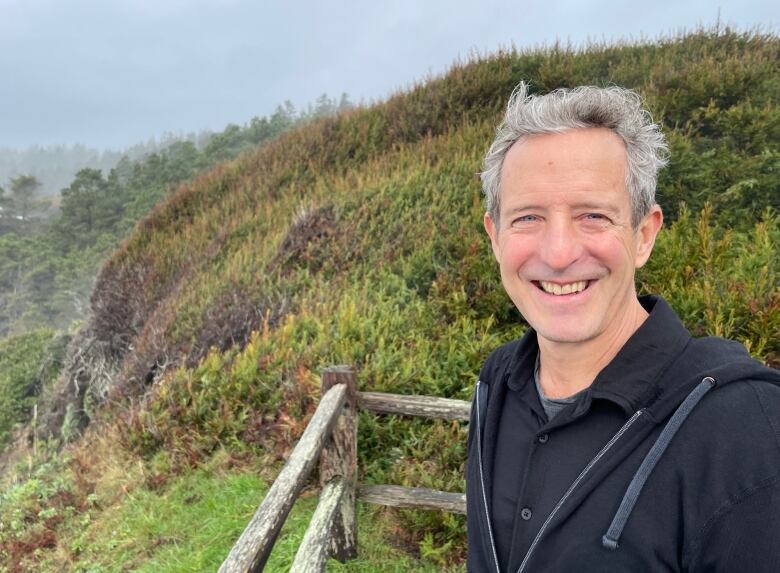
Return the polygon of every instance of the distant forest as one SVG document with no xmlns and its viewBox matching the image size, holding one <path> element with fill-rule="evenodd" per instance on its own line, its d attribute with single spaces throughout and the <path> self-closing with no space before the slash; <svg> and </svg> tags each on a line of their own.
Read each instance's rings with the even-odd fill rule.
<svg viewBox="0 0 780 573">
<path fill-rule="evenodd" d="M 29 149 L 24 151 L 0 150 L 0 337 L 27 332 L 38 327 L 67 329 L 72 321 L 85 318 L 92 283 L 101 261 L 152 207 L 180 185 L 214 164 L 236 157 L 243 152 L 268 142 L 301 123 L 353 107 L 347 95 L 333 99 L 324 94 L 300 112 L 288 101 L 278 107 L 271 116 L 253 118 L 243 126 L 230 124 L 223 131 L 178 137 L 171 135 L 134 146 L 121 153 L 92 150 L 80 145 Z"/>
<path fill-rule="evenodd" d="M 68 145 L 34 146 L 24 149 L 0 148 L 0 185 L 6 185 L 11 180 L 20 176 L 33 176 L 40 184 L 39 194 L 44 197 L 57 196 L 62 188 L 69 186 L 78 170 L 89 168 L 108 172 L 123 158 L 132 161 L 139 161 L 151 154 L 160 152 L 174 143 L 184 141 L 191 141 L 199 148 L 205 147 L 212 135 L 211 132 L 204 131 L 197 134 L 164 134 L 160 139 L 152 138 L 146 142 L 137 144 L 123 150 L 102 150 L 88 147 L 80 143 Z"/>
<path fill-rule="evenodd" d="M 40 184 L 39 194 L 44 197 L 57 196 L 62 189 L 69 186 L 78 171 L 87 168 L 96 169 L 107 173 L 123 159 L 132 162 L 140 161 L 154 153 L 159 153 L 176 143 L 191 142 L 198 149 L 202 150 L 208 146 L 212 138 L 221 134 L 206 130 L 202 130 L 196 133 L 166 133 L 122 150 L 92 148 L 80 143 L 42 146 L 36 145 L 21 149 L 0 147 L 0 186 L 6 185 L 11 179 L 21 176 L 33 176 Z M 291 115 L 297 120 L 329 115 L 341 108 L 352 106 L 346 93 L 336 100 L 323 93 L 316 101 L 297 113 L 292 103 L 288 101 L 278 106 L 274 114 L 266 119 L 270 122 L 277 118 Z"/>
</svg>

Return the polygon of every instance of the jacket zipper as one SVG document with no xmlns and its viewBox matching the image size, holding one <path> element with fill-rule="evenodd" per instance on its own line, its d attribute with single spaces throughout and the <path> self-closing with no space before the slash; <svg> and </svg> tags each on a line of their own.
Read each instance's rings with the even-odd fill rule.
<svg viewBox="0 0 780 573">
<path fill-rule="evenodd" d="M 492 529 L 491 521 L 487 504 L 483 470 L 481 430 L 480 407 L 480 395 L 479 388 L 482 381 L 478 381 L 476 389 L 477 425 L 477 443 L 480 481 L 482 498 L 483 502 L 488 530 L 488 534 L 490 542 L 496 573 L 500 572 Z"/>
<path fill-rule="evenodd" d="M 545 531 L 554 517 L 573 492 L 593 467 L 644 412 L 644 410 L 639 410 L 627 421 L 609 441 L 586 466 L 557 503 L 539 530 L 527 552 L 517 572 L 518 573 L 523 573 L 529 561 L 532 554 L 539 542 Z M 483 485 L 483 498 L 484 496 L 484 483 Z"/>
</svg>

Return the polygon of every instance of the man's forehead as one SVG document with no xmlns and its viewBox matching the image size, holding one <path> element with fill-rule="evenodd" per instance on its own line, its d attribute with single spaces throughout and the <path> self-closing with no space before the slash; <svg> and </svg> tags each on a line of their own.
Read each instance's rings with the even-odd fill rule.
<svg viewBox="0 0 780 573">
<path fill-rule="evenodd" d="M 625 164 L 627 157 L 625 144 L 619 136 L 607 128 L 591 127 L 566 130 L 559 133 L 548 133 L 528 135 L 520 138 L 511 146 L 506 155 L 506 159 L 525 159 L 530 162 L 543 165 L 554 165 L 557 160 L 563 157 L 578 156 L 578 151 L 587 150 L 592 150 L 607 159 Z"/>
<path fill-rule="evenodd" d="M 620 211 L 620 206 L 614 197 L 606 195 L 600 195 L 596 192 L 587 192 L 582 200 L 566 201 L 566 207 L 575 210 Z M 511 214 L 531 209 L 546 209 L 550 207 L 550 202 L 537 201 L 538 197 L 531 196 L 529 197 L 512 197 L 502 209 L 502 214 Z"/>
<path fill-rule="evenodd" d="M 499 192 L 500 200 L 500 216 L 522 209 L 549 207 L 553 203 L 565 203 L 568 208 L 596 208 L 616 213 L 630 210 L 630 199 L 626 186 L 627 158 L 623 141 L 611 131 L 603 128 L 572 129 L 562 133 L 534 135 L 518 141 L 508 152 L 502 167 Z"/>
</svg>

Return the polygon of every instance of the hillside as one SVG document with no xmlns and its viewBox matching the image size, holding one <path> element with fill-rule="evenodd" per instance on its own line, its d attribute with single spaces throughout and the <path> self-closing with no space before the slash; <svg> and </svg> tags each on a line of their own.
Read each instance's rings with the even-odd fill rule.
<svg viewBox="0 0 780 573">
<path fill-rule="evenodd" d="M 38 470 L 16 468 L 17 479 L 32 474 L 37 484 L 54 484 L 42 493 L 27 480 L 9 489 L 0 504 L 1 515 L 57 497 L 58 520 L 36 517 L 0 537 L 9 569 L 25 563 L 53 571 L 55 562 L 77 570 L 122 571 L 115 558 L 141 569 L 170 547 L 151 541 L 119 554 L 106 541 L 110 518 L 145 496 L 170 496 L 196 475 L 204 479 L 262 468 L 262 480 L 270 480 L 287 447 L 301 432 L 318 396 L 318 371 L 329 364 L 352 364 L 358 368 L 360 389 L 469 398 L 481 362 L 496 346 L 521 334 L 525 328 L 502 289 L 481 220 L 483 210 L 477 171 L 510 91 L 522 79 L 530 80 L 535 91 L 582 84 L 618 84 L 639 90 L 670 140 L 671 162 L 659 181 L 659 199 L 668 220 L 651 261 L 640 276 L 642 291 L 663 294 L 696 335 L 715 334 L 741 340 L 756 357 L 774 365 L 780 364 L 780 220 L 780 112 L 778 105 L 780 39 L 773 35 L 714 29 L 646 44 L 596 45 L 579 51 L 560 47 L 524 52 L 511 51 L 453 66 L 449 72 L 378 104 L 313 122 L 196 178 L 149 215 L 103 266 L 92 295 L 90 319 L 71 342 L 63 371 L 48 403 L 42 406 L 35 438 L 52 444 L 85 431 L 83 438 Z M 450 423 L 375 419 L 363 414 L 359 434 L 361 480 L 463 491 L 466 426 Z M 374 512 L 373 536 L 389 530 L 430 563 L 458 566 L 464 551 L 463 519 L 424 512 Z M 236 538 L 224 534 L 201 565 L 186 570 L 213 570 Z M 48 537 L 34 537 L 36 522 Z"/>
<path fill-rule="evenodd" d="M 74 321 L 83 321 L 89 308 L 89 296 L 100 265 L 150 210 L 178 187 L 209 168 L 272 141 L 282 133 L 302 124 L 350 108 L 351 104 L 345 93 L 337 102 L 324 94 L 300 112 L 288 101 L 269 116 L 253 118 L 242 126 L 230 124 L 222 131 L 177 140 L 172 136 L 158 143 L 154 141 L 132 147 L 104 170 L 93 167 L 78 170 L 51 200 L 40 196 L 46 184 L 34 176 L 35 169 L 7 183 L 0 179 L 0 344 L 5 336 L 18 336 L 39 328 L 69 329 Z M 54 164 L 66 164 L 67 148 L 55 148 L 39 153 L 34 165 L 50 159 Z M 80 147 L 72 149 L 78 159 Z M 63 166 L 63 177 L 71 169 Z M 104 155 L 106 162 L 114 155 Z"/>
</svg>

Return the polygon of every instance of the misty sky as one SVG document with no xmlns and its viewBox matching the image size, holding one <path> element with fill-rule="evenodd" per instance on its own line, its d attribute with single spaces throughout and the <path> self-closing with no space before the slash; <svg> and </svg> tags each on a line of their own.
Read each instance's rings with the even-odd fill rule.
<svg viewBox="0 0 780 573">
<path fill-rule="evenodd" d="M 501 46 L 531 47 L 560 41 L 582 45 L 585 41 L 652 38 L 715 23 L 720 10 L 720 21 L 743 30 L 756 27 L 777 33 L 780 19 L 780 3 L 763 0 L 724 0 L 719 2 L 663 0 L 645 3 L 611 0 L 532 0 L 467 2 L 452 0 L 353 1 L 171 0 L 0 0 L 0 146 L 20 148 L 35 144 L 82 143 L 91 147 L 124 147 L 167 132 L 184 133 L 205 129 L 220 130 L 230 122 L 242 124 L 254 116 L 270 115 L 278 104 L 289 98 L 300 109 L 324 93 L 336 98 L 345 91 L 353 102 L 378 100 L 431 74 L 442 74 L 455 59 L 494 51 Z"/>
</svg>

